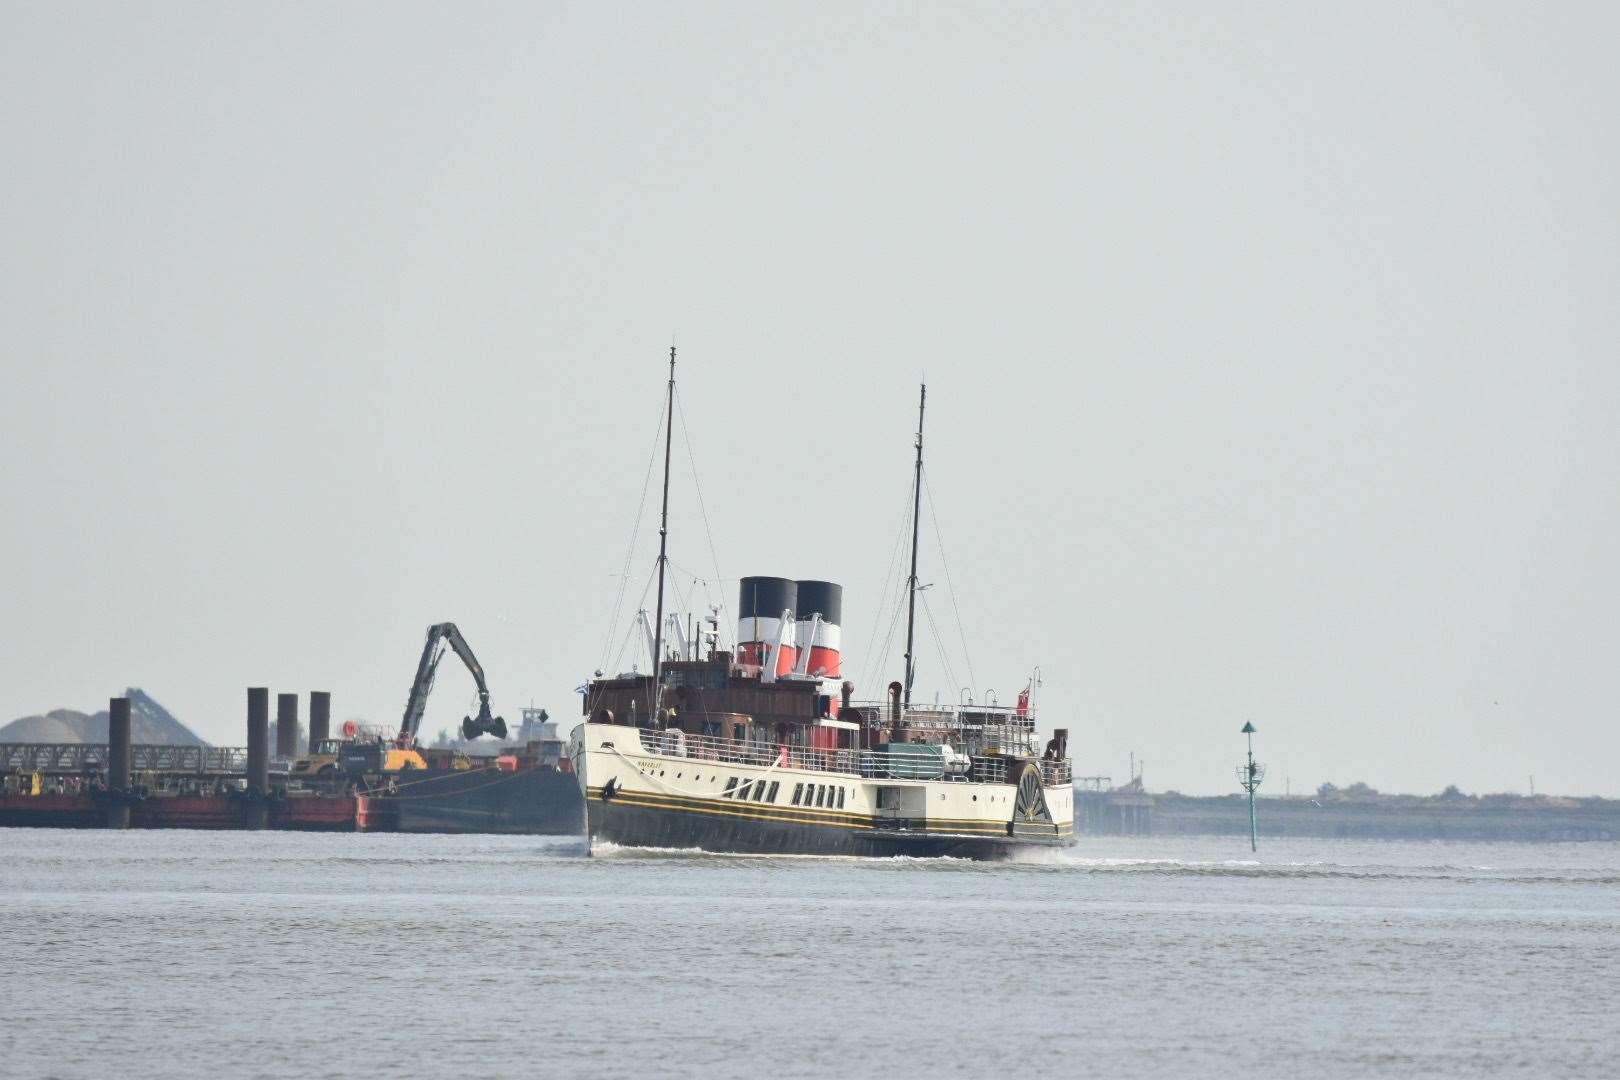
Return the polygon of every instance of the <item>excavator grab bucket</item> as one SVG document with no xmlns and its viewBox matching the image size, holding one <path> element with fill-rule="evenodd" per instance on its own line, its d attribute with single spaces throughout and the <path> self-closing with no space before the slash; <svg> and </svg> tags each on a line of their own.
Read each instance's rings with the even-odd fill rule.
<svg viewBox="0 0 1620 1080">
<path fill-rule="evenodd" d="M 485 734 L 489 734 L 504 740 L 507 735 L 507 725 L 502 717 L 491 717 L 486 710 L 480 713 L 479 718 L 464 717 L 461 731 L 464 739 L 473 740 Z"/>
<path fill-rule="evenodd" d="M 508 730 L 503 719 L 491 715 L 488 689 L 483 668 L 455 623 L 439 623 L 429 627 L 424 647 L 399 730 L 398 743 L 401 747 L 414 746 L 427 701 L 441 657 L 448 646 L 466 666 L 476 683 L 480 702 L 478 716 L 465 718 L 460 731 L 469 741 L 485 734 L 493 734 L 504 739 Z"/>
</svg>

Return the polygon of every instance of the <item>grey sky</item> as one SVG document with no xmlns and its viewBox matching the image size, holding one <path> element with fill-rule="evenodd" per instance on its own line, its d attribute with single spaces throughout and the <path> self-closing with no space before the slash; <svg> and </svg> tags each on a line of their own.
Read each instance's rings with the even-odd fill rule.
<svg viewBox="0 0 1620 1080">
<path fill-rule="evenodd" d="M 572 690 L 597 664 L 649 453 L 671 333 L 682 347 L 682 397 L 723 573 L 827 577 L 844 583 L 847 667 L 860 673 L 906 484 L 917 379 L 930 380 L 930 479 L 979 683 L 1009 702 L 1032 664 L 1044 667 L 1043 722 L 1071 727 L 1078 771 L 1122 777 L 1134 748 L 1155 787 L 1229 791 L 1247 717 L 1280 789 L 1363 779 L 1385 789 L 1538 789 L 1618 795 L 1620 343 L 1620 17 L 1612 5 L 780 5 L 7 5 L 0 43 L 0 505 L 1 719 L 63 704 L 90 708 L 139 683 L 212 741 L 240 742 L 245 685 L 333 690 L 335 715 L 395 723 L 427 623 L 457 620 L 485 661 L 502 712 L 532 699 L 572 718 Z M 687 470 L 677 471 L 672 558 L 700 574 L 712 565 Z M 445 673 L 425 727 L 458 721 L 472 692 L 464 674 Z M 926 644 L 920 687 L 956 693 Z M 634 562 L 633 599 L 656 551 L 649 521 Z M 953 627 L 943 583 L 928 594 L 935 616 Z M 923 580 L 944 580 L 928 547 Z"/>
</svg>

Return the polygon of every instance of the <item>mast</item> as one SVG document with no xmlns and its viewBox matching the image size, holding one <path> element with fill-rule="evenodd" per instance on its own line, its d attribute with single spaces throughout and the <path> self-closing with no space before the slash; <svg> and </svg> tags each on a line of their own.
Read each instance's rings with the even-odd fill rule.
<svg viewBox="0 0 1620 1080">
<path fill-rule="evenodd" d="M 914 505 L 908 607 L 908 625 L 905 657 L 904 706 L 909 708 L 914 677 L 914 635 L 916 598 L 918 590 L 918 545 L 922 475 L 923 425 L 926 400 L 926 383 L 921 385 L 918 425 L 915 444 L 916 450 L 914 485 Z"/>
<path fill-rule="evenodd" d="M 666 447 L 664 467 L 660 531 L 660 551 L 658 561 L 658 589 L 654 641 L 653 674 L 653 722 L 658 723 L 658 711 L 661 701 L 662 636 L 664 618 L 665 571 L 667 562 L 667 543 L 670 471 L 675 380 L 676 347 L 672 344 L 670 348 L 669 377 L 667 390 Z"/>
</svg>

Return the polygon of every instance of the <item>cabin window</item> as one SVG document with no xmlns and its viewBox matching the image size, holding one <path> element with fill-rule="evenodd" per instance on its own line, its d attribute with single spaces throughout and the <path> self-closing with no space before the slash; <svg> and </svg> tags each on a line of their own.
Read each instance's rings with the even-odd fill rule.
<svg viewBox="0 0 1620 1080">
<path fill-rule="evenodd" d="M 816 785 L 816 794 L 815 805 L 818 807 L 823 807 L 825 803 L 826 787 L 823 785 Z"/>
<path fill-rule="evenodd" d="M 802 795 L 803 795 L 804 784 L 800 783 L 795 785 L 791 798 L 791 803 L 796 806 L 801 804 Z"/>
<path fill-rule="evenodd" d="M 765 798 L 767 785 L 764 781 L 756 781 L 754 786 L 753 801 L 758 802 L 764 801 Z"/>
<path fill-rule="evenodd" d="M 837 805 L 840 810 L 845 806 L 845 790 L 842 786 L 837 789 Z"/>
<path fill-rule="evenodd" d="M 746 800 L 749 796 L 751 785 L 751 781 L 744 779 L 735 793 L 735 798 L 742 800 Z"/>
<path fill-rule="evenodd" d="M 721 794 L 721 797 L 728 798 L 732 796 L 736 787 L 738 778 L 734 776 L 728 778 L 724 789 Z"/>
<path fill-rule="evenodd" d="M 765 800 L 774 804 L 777 800 L 777 795 L 779 787 L 779 782 L 773 781 L 769 784 L 769 789 Z"/>
</svg>

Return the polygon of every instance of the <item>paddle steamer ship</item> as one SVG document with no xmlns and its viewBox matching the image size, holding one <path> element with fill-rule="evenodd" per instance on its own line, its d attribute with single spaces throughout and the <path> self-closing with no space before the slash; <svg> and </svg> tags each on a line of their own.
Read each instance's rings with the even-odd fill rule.
<svg viewBox="0 0 1620 1080">
<path fill-rule="evenodd" d="M 598 677 L 583 688 L 585 720 L 571 734 L 568 752 L 585 795 L 588 836 L 625 846 L 695 848 L 713 852 L 998 858 L 1024 846 L 1065 846 L 1073 842 L 1073 789 L 1064 728 L 1040 747 L 1032 707 L 1033 679 L 1014 707 L 914 705 L 911 700 L 917 579 L 917 529 L 922 477 L 924 387 L 918 416 L 904 681 L 892 682 L 885 701 L 857 703 L 854 686 L 841 677 L 842 588 L 831 582 L 748 576 L 741 581 L 735 651 L 718 649 L 718 614 L 689 640 L 678 615 L 664 615 L 664 575 L 667 562 L 669 441 L 674 418 L 675 356 L 671 348 L 656 619 L 642 617 L 653 673 Z"/>
</svg>

